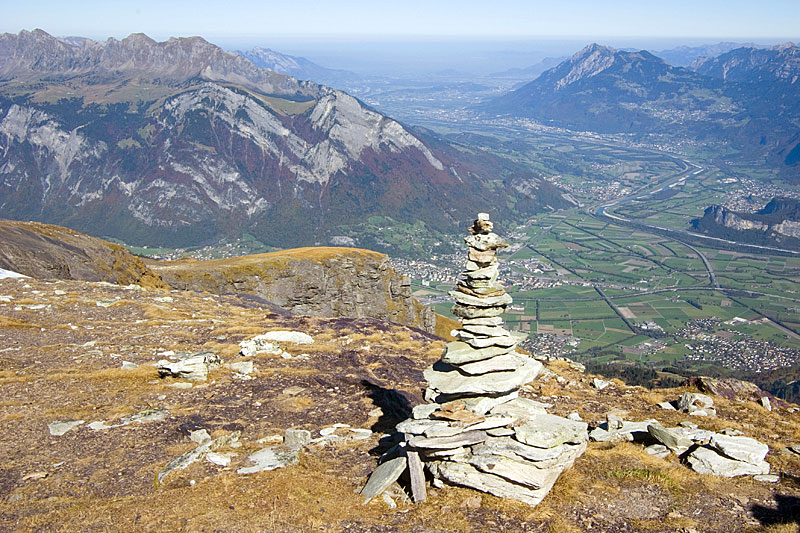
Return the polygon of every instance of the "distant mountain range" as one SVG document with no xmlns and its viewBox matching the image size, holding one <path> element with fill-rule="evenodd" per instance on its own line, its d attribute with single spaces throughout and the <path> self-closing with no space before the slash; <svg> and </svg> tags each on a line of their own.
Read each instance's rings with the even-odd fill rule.
<svg viewBox="0 0 800 533">
<path fill-rule="evenodd" d="M 769 49 L 741 48 L 729 51 L 714 58 L 697 61 L 692 69 L 672 66 L 647 51 L 628 52 L 594 44 L 583 49 L 567 60 L 541 74 L 537 79 L 518 89 L 479 106 L 481 110 L 494 114 L 532 118 L 547 124 L 578 130 L 641 135 L 656 133 L 688 137 L 701 141 L 729 142 L 747 157 L 766 158 L 788 178 L 800 182 L 800 83 L 798 79 L 800 48 L 790 43 Z"/>
<path fill-rule="evenodd" d="M 404 222 L 423 221 L 435 230 L 450 232 L 472 219 L 477 211 L 490 211 L 499 219 L 567 205 L 559 190 L 512 163 L 485 153 L 466 153 L 425 132 L 413 133 L 397 122 L 365 106 L 346 93 L 256 67 L 252 62 L 196 37 L 156 42 L 142 34 L 100 42 L 77 38 L 60 40 L 40 30 L 0 35 L 0 217 L 62 224 L 90 234 L 115 237 L 136 244 L 185 246 L 249 232 L 266 243 L 283 247 L 326 242 L 375 214 Z"/>
<path fill-rule="evenodd" d="M 348 71 L 323 67 L 305 58 L 284 54 L 267 48 L 255 47 L 250 50 L 244 51 L 235 50 L 235 53 L 251 61 L 255 66 L 294 77 L 300 80 L 309 80 L 334 87 L 343 86 L 359 78 L 358 74 Z"/>
<path fill-rule="evenodd" d="M 676 66 L 688 67 L 695 61 L 701 58 L 712 58 L 738 48 L 758 48 L 757 44 L 753 43 L 720 42 L 715 44 L 709 44 L 697 46 L 681 46 L 671 49 L 651 52 L 656 56 L 661 58 L 671 65 Z"/>
</svg>

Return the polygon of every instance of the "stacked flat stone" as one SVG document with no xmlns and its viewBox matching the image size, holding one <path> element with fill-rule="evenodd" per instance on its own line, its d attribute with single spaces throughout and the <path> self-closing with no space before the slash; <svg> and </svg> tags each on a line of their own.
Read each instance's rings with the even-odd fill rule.
<svg viewBox="0 0 800 533">
<path fill-rule="evenodd" d="M 452 312 L 463 320 L 461 327 L 450 333 L 458 340 L 448 343 L 441 359 L 423 372 L 428 384 L 425 398 L 429 403 L 416 406 L 410 419 L 398 424 L 397 430 L 405 436 L 402 443 L 391 453 L 399 456 L 385 461 L 375 472 L 362 493 L 369 499 L 393 476 L 396 481 L 406 466 L 409 470 L 413 501 L 425 500 L 424 468 L 439 482 L 470 487 L 502 497 L 513 498 L 532 505 L 538 504 L 550 490 L 561 472 L 570 467 L 586 448 L 588 424 L 548 414 L 539 402 L 519 397 L 519 388 L 534 379 L 542 369 L 541 363 L 515 349 L 522 339 L 504 328 L 501 316 L 512 300 L 497 281 L 498 269 L 497 251 L 509 245 L 492 231 L 493 226 L 487 214 L 481 213 L 470 229 L 468 259 L 463 277 L 451 295 L 455 301 Z M 392 476 L 378 476 L 379 470 Z"/>
</svg>

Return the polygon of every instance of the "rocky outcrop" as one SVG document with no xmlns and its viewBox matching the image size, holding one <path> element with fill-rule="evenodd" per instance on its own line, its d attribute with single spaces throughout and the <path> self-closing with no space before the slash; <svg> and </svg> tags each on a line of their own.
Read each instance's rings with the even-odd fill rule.
<svg viewBox="0 0 800 533">
<path fill-rule="evenodd" d="M 773 198 L 764 208 L 755 213 L 739 213 L 731 210 L 721 205 L 713 205 L 706 208 L 703 217 L 693 220 L 692 225 L 695 229 L 711 235 L 723 238 L 737 238 L 758 244 L 782 244 L 786 246 L 797 246 L 800 242 L 800 201 L 788 198 Z"/>
<path fill-rule="evenodd" d="M 435 327 L 434 313 L 411 296 L 410 279 L 395 272 L 386 256 L 372 251 L 348 248 L 319 247 L 298 249 L 226 259 L 205 261 L 185 260 L 170 262 L 150 262 L 150 267 L 174 288 L 212 292 L 216 294 L 245 293 L 253 294 L 295 314 L 325 317 L 369 317 L 409 325 L 433 332 Z"/>
<path fill-rule="evenodd" d="M 105 281 L 123 285 L 137 284 L 147 287 L 168 287 L 139 258 L 133 255 L 124 247 L 62 227 L 40 223 L 0 220 L 0 268 L 9 270 L 38 279 L 67 279 L 89 281 Z"/>
</svg>

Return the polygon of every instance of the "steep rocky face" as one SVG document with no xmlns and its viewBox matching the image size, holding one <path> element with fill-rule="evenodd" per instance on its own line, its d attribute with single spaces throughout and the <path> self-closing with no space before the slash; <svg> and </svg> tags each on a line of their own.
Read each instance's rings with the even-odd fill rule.
<svg viewBox="0 0 800 533">
<path fill-rule="evenodd" d="M 558 190 L 527 172 L 492 156 L 466 154 L 441 141 L 412 133 L 397 122 L 366 107 L 350 95 L 261 69 L 196 37 L 158 43 L 140 34 L 118 41 L 60 41 L 39 30 L 0 37 L 0 116 L 0 216 L 56 223 L 138 244 L 192 245 L 249 232 L 268 244 L 285 247 L 320 243 L 375 214 L 407 222 L 422 220 L 438 231 L 449 231 L 463 221 L 462 210 L 485 210 L 490 204 L 514 206 L 520 217 L 548 206 L 556 208 L 566 205 Z"/>
<path fill-rule="evenodd" d="M 38 279 L 54 279 L 114 282 L 122 285 L 137 284 L 145 287 L 166 288 L 166 284 L 140 260 L 123 247 L 61 227 L 31 222 L 21 222 L 0 220 L 0 267 Z"/>
<path fill-rule="evenodd" d="M 99 83 L 121 76 L 145 79 L 160 84 L 182 83 L 193 78 L 212 81 L 233 83 L 269 94 L 284 94 L 301 95 L 308 98 L 317 96 L 321 89 L 315 84 L 303 83 L 284 75 L 261 69 L 238 55 L 228 53 L 199 37 L 174 38 L 158 43 L 142 33 L 133 34 L 121 40 L 110 38 L 102 43 L 86 39 L 78 41 L 62 41 L 39 29 L 30 32 L 23 30 L 17 35 L 5 33 L 0 36 L 0 75 L 4 78 L 46 76 L 51 79 L 92 75 L 91 83 Z"/>
<path fill-rule="evenodd" d="M 769 48 L 741 47 L 712 58 L 702 58 L 692 64 L 691 68 L 701 74 L 712 77 L 734 82 L 760 82 L 779 81 L 790 84 L 796 84 L 800 79 L 800 47 L 791 42 Z"/>
<path fill-rule="evenodd" d="M 365 250 L 342 248 L 305 248 L 229 259 L 205 261 L 182 260 L 171 262 L 149 262 L 149 266 L 174 288 L 205 291 L 217 294 L 247 293 L 256 295 L 295 314 L 325 317 L 375 318 L 416 327 L 431 332 L 435 331 L 435 317 L 433 311 L 423 306 L 411 295 L 410 280 L 394 271 L 385 255 Z"/>
<path fill-rule="evenodd" d="M 770 203 L 757 213 L 750 214 L 738 213 L 719 205 L 709 206 L 705 211 L 703 217 L 692 221 L 692 226 L 696 229 L 708 234 L 724 238 L 730 237 L 735 234 L 757 244 L 778 244 L 794 248 L 800 246 L 800 202 L 787 198 L 774 198 Z"/>
</svg>

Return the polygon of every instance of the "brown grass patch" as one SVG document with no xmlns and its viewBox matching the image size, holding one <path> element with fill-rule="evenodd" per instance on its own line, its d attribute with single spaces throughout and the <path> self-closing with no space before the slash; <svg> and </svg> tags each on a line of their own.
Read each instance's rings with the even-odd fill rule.
<svg viewBox="0 0 800 533">
<path fill-rule="evenodd" d="M 4 316 L 0 316 L 0 328 L 18 329 L 27 328 L 41 328 L 41 325 L 23 320 Z"/>
</svg>

